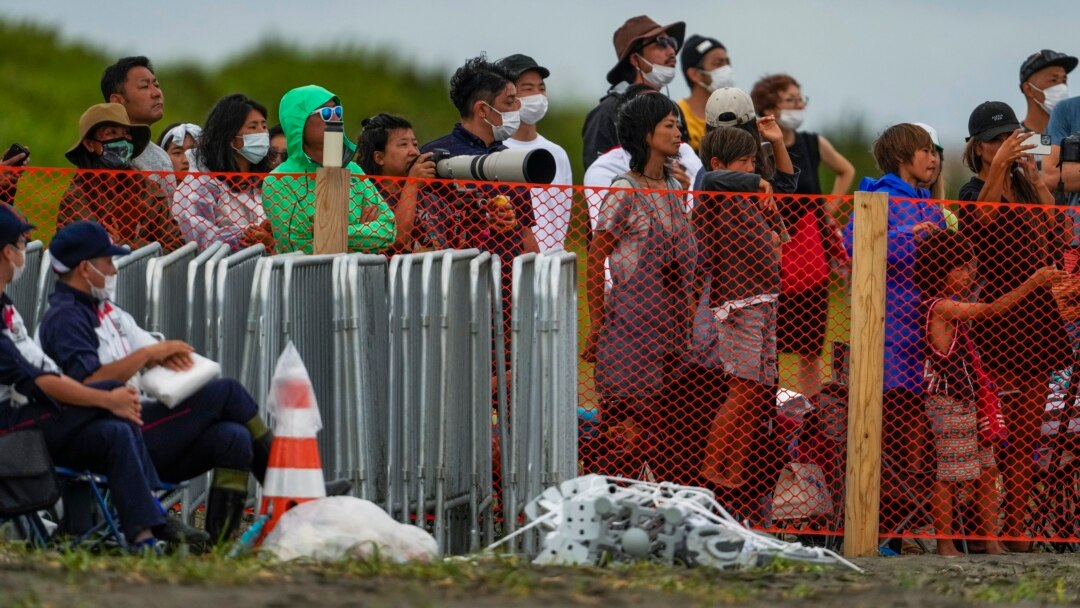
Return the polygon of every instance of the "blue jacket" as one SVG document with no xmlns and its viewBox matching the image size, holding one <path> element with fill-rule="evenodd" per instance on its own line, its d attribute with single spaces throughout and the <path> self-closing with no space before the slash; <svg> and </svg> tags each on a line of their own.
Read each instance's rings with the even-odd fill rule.
<svg viewBox="0 0 1080 608">
<path fill-rule="evenodd" d="M 923 330 L 919 310 L 920 294 L 913 279 L 916 250 L 916 239 L 911 227 L 928 221 L 946 230 L 944 215 L 939 205 L 927 202 L 931 194 L 925 189 L 914 189 L 899 177 L 890 173 L 878 179 L 864 178 L 859 187 L 859 191 L 884 192 L 890 194 L 887 236 L 886 303 L 884 390 L 900 388 L 922 393 L 922 384 L 924 349 Z M 852 249 L 854 221 L 849 221 L 844 232 L 844 243 L 850 255 Z"/>
</svg>

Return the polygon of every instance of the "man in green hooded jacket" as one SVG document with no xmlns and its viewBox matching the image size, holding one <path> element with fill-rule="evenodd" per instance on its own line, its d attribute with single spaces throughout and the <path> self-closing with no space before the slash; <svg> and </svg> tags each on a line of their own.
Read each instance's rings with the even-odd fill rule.
<svg viewBox="0 0 1080 608">
<path fill-rule="evenodd" d="M 344 120 L 339 98 L 325 88 L 315 85 L 306 85 L 288 91 L 280 100 L 279 119 L 287 141 L 288 158 L 263 181 L 263 201 L 280 252 L 302 251 L 311 254 L 313 249 L 316 180 L 314 174 L 323 164 L 323 137 L 326 123 Z M 393 213 L 355 162 L 349 162 L 347 168 L 352 172 L 348 217 L 348 247 L 351 252 L 379 253 L 395 241 L 396 231 Z M 344 154 L 350 159 L 356 146 L 346 138 Z"/>
</svg>

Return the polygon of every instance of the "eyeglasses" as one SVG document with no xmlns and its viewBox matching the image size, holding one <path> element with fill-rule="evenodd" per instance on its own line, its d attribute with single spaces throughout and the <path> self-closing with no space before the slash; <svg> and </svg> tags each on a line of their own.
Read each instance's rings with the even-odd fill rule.
<svg viewBox="0 0 1080 608">
<path fill-rule="evenodd" d="M 332 107 L 321 107 L 311 112 L 311 115 L 319 114 L 324 122 L 338 122 L 342 121 L 343 113 L 343 107 L 340 105 Z"/>
<path fill-rule="evenodd" d="M 271 148 L 267 153 L 267 158 L 272 161 L 275 161 L 279 160 L 283 162 L 287 160 L 287 151 L 278 151 Z"/>
<path fill-rule="evenodd" d="M 788 104 L 799 105 L 808 105 L 810 97 L 806 96 L 801 96 L 799 97 L 791 97 L 781 100 L 783 102 Z"/>
<path fill-rule="evenodd" d="M 661 35 L 651 41 L 643 43 L 641 47 L 643 49 L 647 46 L 654 43 L 658 45 L 663 49 L 671 49 L 676 52 L 679 50 L 679 42 L 673 37 L 666 35 Z"/>
</svg>

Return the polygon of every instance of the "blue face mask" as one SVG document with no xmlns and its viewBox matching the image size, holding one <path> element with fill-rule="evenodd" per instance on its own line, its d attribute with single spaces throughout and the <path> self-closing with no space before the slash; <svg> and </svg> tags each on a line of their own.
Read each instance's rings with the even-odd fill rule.
<svg viewBox="0 0 1080 608">
<path fill-rule="evenodd" d="M 131 141 L 125 138 L 117 138 L 110 140 L 101 142 L 102 148 L 101 162 L 109 169 L 123 169 L 128 168 L 133 157 L 134 145 Z"/>
</svg>

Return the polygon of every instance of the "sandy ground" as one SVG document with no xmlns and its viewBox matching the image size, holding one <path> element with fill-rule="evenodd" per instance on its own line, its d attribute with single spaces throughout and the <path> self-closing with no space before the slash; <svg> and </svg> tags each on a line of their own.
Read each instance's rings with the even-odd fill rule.
<svg viewBox="0 0 1080 608">
<path fill-rule="evenodd" d="M 111 570 L 94 573 L 69 565 L 62 567 L 10 560 L 0 565 L 0 605 L 26 606 L 205 607 L 271 606 L 276 607 L 365 605 L 384 606 L 566 606 L 689 606 L 721 604 L 747 606 L 866 606 L 876 608 L 908 606 L 947 606 L 998 603 L 1013 605 L 1079 604 L 1080 600 L 1080 555 L 1033 555 L 983 556 L 949 559 L 928 555 L 857 560 L 867 574 L 838 569 L 725 572 L 680 569 L 634 571 L 517 567 L 494 576 L 469 574 L 444 578 L 327 573 L 313 567 L 289 574 L 257 573 L 253 580 L 231 584 L 165 581 L 133 572 Z"/>
</svg>

